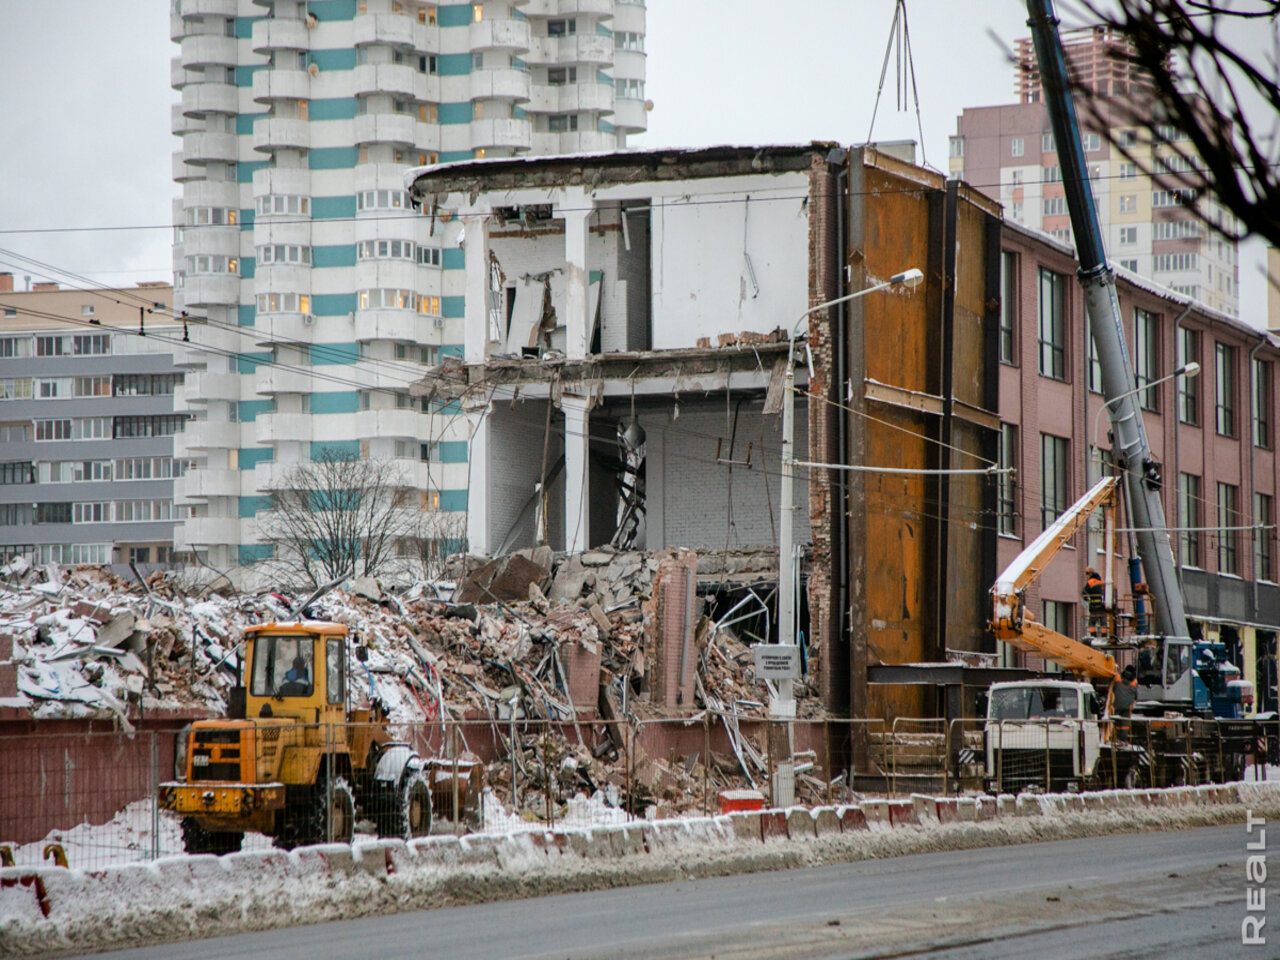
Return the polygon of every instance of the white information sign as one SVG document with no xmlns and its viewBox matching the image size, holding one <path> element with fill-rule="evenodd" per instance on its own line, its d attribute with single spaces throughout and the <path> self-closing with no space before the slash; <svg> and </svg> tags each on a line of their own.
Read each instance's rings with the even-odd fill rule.
<svg viewBox="0 0 1280 960">
<path fill-rule="evenodd" d="M 753 645 L 754 665 L 757 678 L 774 680 L 800 679 L 800 653 L 798 645 L 762 644 Z"/>
</svg>

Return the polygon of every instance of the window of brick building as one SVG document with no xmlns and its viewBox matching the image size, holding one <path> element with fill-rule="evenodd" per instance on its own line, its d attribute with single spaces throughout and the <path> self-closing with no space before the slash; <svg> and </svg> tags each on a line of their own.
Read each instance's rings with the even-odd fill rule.
<svg viewBox="0 0 1280 960">
<path fill-rule="evenodd" d="M 1064 305 L 1065 278 L 1060 274 L 1041 268 L 1039 272 L 1039 371 L 1042 375 L 1059 380 L 1066 380 L 1066 351 Z"/>
</svg>

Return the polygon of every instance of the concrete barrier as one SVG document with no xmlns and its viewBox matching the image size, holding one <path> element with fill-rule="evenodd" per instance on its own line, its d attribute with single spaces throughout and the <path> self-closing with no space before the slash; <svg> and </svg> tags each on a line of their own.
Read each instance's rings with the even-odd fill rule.
<svg viewBox="0 0 1280 960">
<path fill-rule="evenodd" d="M 25 923 L 30 927 L 50 917 L 51 906 L 42 872 L 16 868 L 0 868 L 0 916 L 4 916 L 9 924 Z"/>
<path fill-rule="evenodd" d="M 788 834 L 790 839 L 813 839 L 817 836 L 815 820 L 813 816 L 807 808 L 792 808 L 786 813 Z"/>
<path fill-rule="evenodd" d="M 433 836 L 409 841 L 408 848 L 415 858 L 425 865 L 447 868 L 457 864 L 461 853 L 461 844 L 459 838 L 452 836 Z"/>
<path fill-rule="evenodd" d="M 158 873 L 162 883 L 166 886 L 196 885 L 220 882 L 228 876 L 227 868 L 221 857 L 209 854 L 181 855 L 159 859 L 154 862 L 154 868 Z M 308 850 L 309 856 L 318 858 L 322 856 L 318 847 Z M 351 856 L 349 848 L 343 847 L 342 852 L 349 861 Z"/>
<path fill-rule="evenodd" d="M 910 798 L 913 809 L 914 821 L 919 824 L 929 826 L 939 824 L 938 809 L 938 800 L 932 797 L 913 793 Z"/>
<path fill-rule="evenodd" d="M 715 818 L 706 817 L 679 821 L 684 832 L 683 841 L 699 843 L 717 843 L 721 838 L 718 825 Z"/>
<path fill-rule="evenodd" d="M 919 824 L 914 803 L 910 800 L 890 800 L 888 804 L 889 824 L 894 827 Z"/>
<path fill-rule="evenodd" d="M 356 866 L 361 870 L 376 878 L 384 879 L 389 875 L 394 875 L 397 869 L 396 860 L 397 854 L 402 864 L 405 858 L 405 841 L 397 839 L 381 838 L 375 841 L 356 843 L 352 848 Z"/>
<path fill-rule="evenodd" d="M 958 798 L 940 798 L 935 801 L 936 817 L 939 823 L 945 824 L 956 822 L 959 818 L 959 802 Z"/>
<path fill-rule="evenodd" d="M 863 812 L 869 829 L 886 829 L 890 827 L 889 802 L 884 800 L 863 801 L 860 806 Z"/>
<path fill-rule="evenodd" d="M 617 828 L 617 835 L 622 855 L 627 856 L 640 855 L 650 851 L 646 845 L 644 831 L 637 826 L 633 825 L 625 825 Z"/>
<path fill-rule="evenodd" d="M 840 822 L 842 832 L 864 831 L 868 829 L 868 821 L 864 809 L 860 806 L 845 806 L 837 808 L 836 812 Z"/>
<path fill-rule="evenodd" d="M 66 952 L 60 926 L 75 925 L 74 948 L 84 950 L 100 934 L 102 948 L 128 945 L 119 930 L 130 929 L 140 938 L 229 932 L 302 921 L 295 900 L 300 891 L 330 917 L 348 900 L 373 913 L 403 908 L 406 891 L 440 889 L 447 898 L 460 889 L 478 899 L 507 878 L 519 880 L 495 887 L 521 896 L 543 877 L 567 876 L 550 861 L 592 859 L 589 875 L 610 886 L 649 874 L 627 861 L 652 856 L 657 870 L 695 875 L 715 858 L 713 847 L 724 847 L 735 864 L 794 865 L 846 854 L 866 855 L 852 835 L 872 829 L 882 833 L 874 842 L 883 846 L 899 826 L 916 826 L 903 837 L 965 825 L 958 838 L 995 817 L 1041 817 L 1046 825 L 1061 821 L 1067 837 L 1078 818 L 1097 816 L 1106 829 L 1121 830 L 1150 820 L 1150 808 L 1168 808 L 1169 825 L 1216 822 L 1209 808 L 1242 805 L 1280 819 L 1279 782 L 1074 794 L 939 798 L 916 794 L 909 800 L 872 800 L 836 808 L 796 808 L 578 830 L 534 831 L 504 835 L 438 836 L 409 841 L 383 839 L 301 848 L 291 852 L 275 850 L 175 857 L 90 871 L 52 867 L 0 869 L 0 929 L 9 944 L 32 955 Z M 742 857 L 742 850 L 761 844 L 788 844 L 775 852 Z M 451 881 L 450 871 L 465 869 L 471 880 L 460 887 Z M 797 852 L 819 837 L 827 842 L 812 845 L 814 860 Z M 219 917 L 231 919 L 231 926 L 212 927 Z M 1142 822 L 1124 814 L 1137 813 L 1147 818 Z M 850 841 L 841 854 L 841 834 Z"/>
<path fill-rule="evenodd" d="M 288 852 L 274 849 L 257 851 L 239 851 L 220 858 L 232 880 L 242 877 L 260 877 L 266 875 L 286 875 L 291 867 L 291 858 Z"/>
<path fill-rule="evenodd" d="M 760 816 L 762 840 L 766 842 L 773 840 L 785 840 L 789 838 L 787 816 L 784 811 L 776 810 L 767 810 L 762 812 Z"/>
<path fill-rule="evenodd" d="M 821 837 L 840 834 L 842 830 L 841 821 L 834 808 L 826 807 L 813 810 L 813 814 L 816 836 Z"/>
<path fill-rule="evenodd" d="M 1038 817 L 1043 815 L 1040 796 L 1032 794 L 1021 794 L 1015 799 L 1014 810 L 1015 814 L 1020 817 Z"/>
<path fill-rule="evenodd" d="M 735 838 L 739 840 L 762 840 L 761 828 L 761 812 L 742 812 L 731 814 L 727 816 Z"/>
<path fill-rule="evenodd" d="M 505 841 L 497 850 L 498 866 L 505 871 L 522 873 L 546 864 L 547 854 L 543 834 L 522 832 L 505 835 Z"/>
</svg>

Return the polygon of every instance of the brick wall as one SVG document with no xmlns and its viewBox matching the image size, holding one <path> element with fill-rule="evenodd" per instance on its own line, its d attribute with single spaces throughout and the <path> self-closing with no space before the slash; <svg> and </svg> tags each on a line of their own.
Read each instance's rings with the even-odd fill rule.
<svg viewBox="0 0 1280 960">
<path fill-rule="evenodd" d="M 573 641 L 560 644 L 558 654 L 565 672 L 574 707 L 579 716 L 594 717 L 599 694 L 602 648 L 600 644 L 581 641 Z"/>
<path fill-rule="evenodd" d="M 727 411 L 723 394 L 717 399 L 679 400 L 679 417 L 651 427 L 645 422 L 651 438 L 659 431 L 658 443 L 650 446 L 650 457 L 657 455 L 662 484 L 648 484 L 648 497 L 662 497 L 662 539 L 656 542 L 705 550 L 729 548 L 776 547 L 779 520 L 781 417 L 762 413 L 763 399 L 750 399 L 739 407 L 732 460 L 745 460 L 751 444 L 751 466 L 716 463 L 716 447 L 720 440 L 720 459 L 730 459 L 730 437 L 734 434 L 733 419 L 739 398 L 734 396 Z M 808 499 L 807 480 L 802 470 L 795 481 L 797 511 L 795 532 L 798 540 L 808 538 L 803 518 Z M 807 419 L 803 403 L 797 404 L 795 445 L 799 459 L 807 448 Z"/>
<path fill-rule="evenodd" d="M 660 563 L 654 578 L 652 596 L 643 605 L 646 645 L 651 665 L 652 696 L 655 703 L 671 709 L 691 709 L 694 702 L 694 679 L 698 652 L 694 640 L 697 555 L 691 550 L 676 547 Z M 682 658 L 686 659 L 684 685 L 680 683 Z"/>
<path fill-rule="evenodd" d="M 829 470 L 814 471 L 812 482 L 807 484 L 809 523 L 799 525 L 811 536 L 812 548 L 808 584 L 810 668 L 817 676 L 822 701 L 830 709 L 840 709 L 848 700 L 848 651 L 841 641 L 833 551 L 833 493 Z M 836 247 L 835 214 L 832 208 L 843 201 L 831 200 L 814 203 L 810 215 L 808 290 L 810 304 L 820 303 L 838 296 L 834 278 L 845 255 Z M 798 417 L 797 434 L 804 433 L 804 440 L 797 442 L 797 458 L 825 462 L 842 462 L 845 454 L 836 441 L 834 415 L 840 412 L 826 403 L 807 404 L 803 421 Z M 814 396 L 829 397 L 835 372 L 830 314 L 812 317 L 808 331 L 813 373 L 808 386 Z M 814 157 L 809 175 L 811 196 L 830 198 L 834 192 L 826 164 Z"/>
<path fill-rule="evenodd" d="M 1040 435 L 1046 433 L 1068 438 L 1072 469 L 1071 501 L 1083 493 L 1088 482 L 1087 461 L 1096 423 L 1099 446 L 1108 447 L 1107 414 L 1101 413 L 1103 397 L 1087 390 L 1087 323 L 1072 254 L 1056 243 L 1005 224 L 1003 248 L 1016 256 L 1015 321 L 1015 364 L 1000 365 L 1000 418 L 1018 427 L 1017 478 L 1018 537 L 1000 537 L 998 562 L 1002 568 L 1042 530 Z M 1216 483 L 1223 482 L 1239 486 L 1240 524 L 1252 523 L 1252 492 L 1274 495 L 1280 490 L 1275 454 L 1252 445 L 1249 353 L 1260 340 L 1260 333 L 1198 306 L 1185 314 L 1186 304 L 1122 277 L 1118 281 L 1117 295 L 1132 363 L 1134 352 L 1134 310 L 1139 307 L 1157 317 L 1160 368 L 1154 375 L 1165 376 L 1177 366 L 1175 320 L 1181 317 L 1181 326 L 1200 332 L 1200 426 L 1191 426 L 1177 422 L 1176 385 L 1171 381 L 1156 387 L 1159 410 L 1143 413 L 1152 453 L 1162 466 L 1164 509 L 1168 526 L 1178 525 L 1177 476 L 1181 471 L 1201 477 L 1201 526 L 1216 524 Z M 1060 383 L 1038 375 L 1038 270 L 1042 266 L 1066 277 L 1067 382 Z M 1073 605 L 1072 636 L 1081 637 L 1080 589 L 1085 564 L 1101 559 L 1090 555 L 1083 531 L 1049 566 L 1028 591 L 1027 606 L 1039 619 L 1046 599 Z M 1213 348 L 1220 341 L 1236 347 L 1236 437 L 1220 437 L 1214 429 L 1215 370 Z M 1221 600 L 1212 606 L 1197 602 L 1196 577 L 1186 577 L 1184 588 L 1189 615 L 1261 620 L 1260 611 L 1224 611 Z M 1253 566 L 1253 542 L 1247 531 L 1237 538 L 1238 572 L 1248 588 Z M 1202 533 L 1202 580 L 1212 579 L 1217 565 L 1215 533 Z M 1274 426 L 1280 416 L 1280 392 L 1272 386 L 1269 418 Z M 1280 365 L 1280 351 L 1265 345 L 1257 354 L 1263 359 Z M 1121 595 L 1128 594 L 1125 568 L 1117 566 Z M 1233 576 L 1222 580 L 1232 586 L 1242 582 Z M 1246 588 L 1246 608 L 1252 595 Z"/>
<path fill-rule="evenodd" d="M 496 549 L 532 494 L 541 472 L 546 402 L 532 400 L 517 404 L 514 409 L 505 404 L 496 404 L 488 420 L 489 442 L 488 493 L 490 538 Z M 556 409 L 552 415 L 552 430 L 547 460 L 548 472 L 563 454 L 563 414 Z M 533 545 L 535 535 L 534 512 L 530 512 L 520 523 L 513 549 Z M 563 518 L 563 480 L 551 487 L 551 517 Z M 553 528 L 552 545 L 562 546 L 562 532 L 558 540 Z"/>
</svg>

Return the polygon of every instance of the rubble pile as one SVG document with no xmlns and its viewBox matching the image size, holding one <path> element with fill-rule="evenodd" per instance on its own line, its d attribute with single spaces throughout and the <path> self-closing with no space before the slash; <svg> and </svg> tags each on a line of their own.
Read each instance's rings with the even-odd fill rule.
<svg viewBox="0 0 1280 960">
<path fill-rule="evenodd" d="M 602 549 L 560 558 L 543 546 L 499 558 L 451 557 L 444 581 L 418 583 L 407 589 L 388 590 L 371 578 L 357 578 L 311 602 L 306 617 L 345 623 L 367 650 L 365 659 L 349 659 L 352 698 L 380 700 L 393 723 L 417 724 L 464 719 L 487 731 L 488 782 L 503 800 L 513 799 L 533 818 L 553 813 L 581 792 L 617 806 L 629 788 L 632 806 L 654 803 L 677 812 L 702 806 L 707 790 L 754 785 L 766 766 L 764 742 L 739 732 L 738 723 L 766 715 L 769 690 L 754 678 L 750 646 L 727 617 L 713 623 L 695 589 L 695 577 L 714 567 L 714 574 L 750 573 L 761 561 L 746 554 L 699 558 L 686 550 L 657 554 Z M 128 731 L 139 716 L 156 710 L 220 715 L 235 678 L 238 633 L 253 622 L 298 619 L 295 600 L 281 594 L 221 595 L 187 589 L 178 578 L 158 573 L 139 583 L 124 581 L 100 567 L 30 567 L 20 560 L 0 569 L 0 636 L 12 638 L 12 651 L 0 647 L 0 707 L 19 708 L 35 718 L 112 717 Z M 681 755 L 656 747 L 644 722 L 677 717 L 698 725 L 698 748 Z M 702 757 L 703 716 L 733 748 Z M 797 683 L 801 717 L 820 714 L 820 703 Z"/>
</svg>

